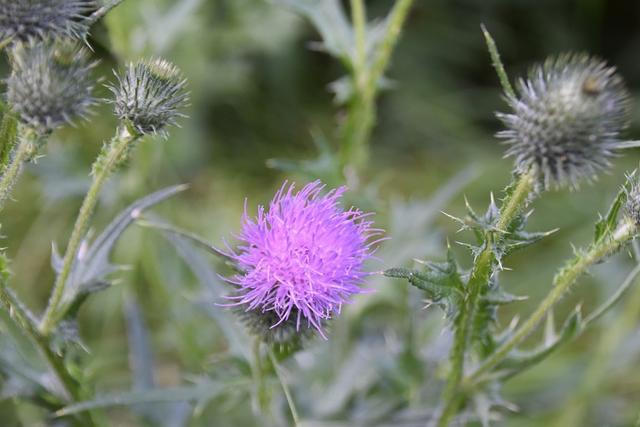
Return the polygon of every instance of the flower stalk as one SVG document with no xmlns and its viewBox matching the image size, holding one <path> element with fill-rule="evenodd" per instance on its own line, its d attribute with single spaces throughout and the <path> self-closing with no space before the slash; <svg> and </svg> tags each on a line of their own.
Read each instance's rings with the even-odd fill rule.
<svg viewBox="0 0 640 427">
<path fill-rule="evenodd" d="M 368 157 L 366 148 L 374 126 L 376 113 L 375 99 L 379 89 L 379 82 L 388 66 L 393 50 L 396 45 L 412 4 L 414 0 L 398 0 L 394 5 L 387 20 L 386 30 L 381 42 L 371 60 L 367 62 L 366 51 L 366 18 L 364 6 L 362 0 L 352 0 L 352 19 L 355 32 L 356 55 L 353 64 L 353 79 L 355 83 L 355 94 L 349 105 L 347 118 L 341 130 L 341 146 L 339 155 L 342 168 L 352 168 L 357 171 L 363 166 Z"/>
<path fill-rule="evenodd" d="M 61 304 L 65 289 L 82 241 L 87 231 L 101 190 L 108 177 L 121 165 L 126 161 L 133 144 L 141 136 L 129 126 L 125 124 L 121 124 L 112 140 L 104 146 L 102 151 L 93 165 L 92 173 L 93 179 L 89 190 L 84 199 L 77 218 L 64 256 L 61 270 L 57 277 L 50 300 L 39 326 L 40 332 L 45 336 L 49 335 L 57 323 L 64 315 L 67 307 Z"/>
<path fill-rule="evenodd" d="M 18 141 L 11 152 L 9 162 L 5 167 L 0 178 L 0 210 L 10 196 L 13 188 L 17 181 L 25 163 L 33 158 L 36 154 L 42 142 L 42 138 L 33 130 L 24 126 L 20 126 Z"/>
<path fill-rule="evenodd" d="M 456 320 L 454 340 L 451 352 L 451 368 L 442 398 L 444 403 L 438 426 L 447 426 L 452 418 L 457 412 L 462 400 L 461 389 L 460 385 L 464 375 L 464 365 L 466 353 L 470 343 L 471 330 L 477 313 L 479 300 L 483 287 L 487 286 L 494 268 L 495 256 L 491 248 L 493 239 L 500 238 L 499 234 L 487 233 L 486 240 L 486 247 L 477 258 L 467 286 L 468 292 L 464 303 Z M 496 227 L 497 233 L 504 233 L 511 223 L 524 208 L 528 202 L 530 195 L 534 188 L 535 182 L 534 173 L 531 171 L 520 176 L 513 190 L 502 205 L 499 219 Z"/>
<path fill-rule="evenodd" d="M 290 390 L 283 376 L 282 375 L 280 367 L 272 348 L 268 348 L 268 355 L 273 367 L 279 382 L 283 390 L 295 427 L 300 426 L 300 421 L 297 409 Z"/>
<path fill-rule="evenodd" d="M 626 217 L 610 235 L 593 244 L 587 252 L 578 254 L 568 266 L 561 270 L 554 280 L 554 285 L 551 291 L 538 307 L 511 337 L 505 342 L 470 375 L 464 381 L 464 388 L 469 389 L 479 382 L 485 374 L 498 364 L 539 325 L 545 316 L 570 289 L 580 276 L 586 272 L 591 266 L 620 249 L 637 235 L 638 226 Z"/>
</svg>

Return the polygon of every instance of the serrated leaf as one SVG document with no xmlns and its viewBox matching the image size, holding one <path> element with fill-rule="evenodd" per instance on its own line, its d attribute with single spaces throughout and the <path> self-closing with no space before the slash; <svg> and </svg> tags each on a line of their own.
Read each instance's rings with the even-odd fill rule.
<svg viewBox="0 0 640 427">
<path fill-rule="evenodd" d="M 120 267 L 113 265 L 109 262 L 110 255 L 119 238 L 126 229 L 143 211 L 164 200 L 186 189 L 186 185 L 176 185 L 155 192 L 134 202 L 121 212 L 91 244 L 85 242 L 77 257 L 68 280 L 62 300 L 65 305 L 72 305 L 79 297 L 102 289 L 108 285 L 105 279 L 110 273 L 117 271 Z M 52 257 L 52 264 L 57 264 L 56 259 L 55 253 Z"/>
<path fill-rule="evenodd" d="M 425 269 L 421 271 L 405 268 L 393 268 L 389 269 L 384 272 L 385 276 L 389 277 L 405 279 L 413 286 L 424 291 L 427 299 L 443 308 L 449 317 L 455 315 L 455 309 L 460 303 L 463 297 L 463 283 L 451 251 L 449 249 L 447 261 L 439 263 L 429 262 L 424 263 Z"/>
<path fill-rule="evenodd" d="M 594 242 L 597 242 L 615 229 L 617 225 L 619 212 L 625 204 L 629 188 L 631 185 L 632 180 L 635 175 L 635 171 L 627 177 L 627 181 L 619 191 L 611 205 L 606 216 L 601 218 L 596 224 L 595 227 Z"/>
</svg>

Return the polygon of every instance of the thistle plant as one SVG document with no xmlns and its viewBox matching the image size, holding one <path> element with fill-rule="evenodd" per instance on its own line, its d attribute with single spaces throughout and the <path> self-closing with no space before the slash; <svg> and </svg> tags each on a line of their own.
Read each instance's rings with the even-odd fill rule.
<svg viewBox="0 0 640 427">
<path fill-rule="evenodd" d="M 117 269 L 109 263 L 109 255 L 119 236 L 139 212 L 182 190 L 181 185 L 154 193 L 136 202 L 94 241 L 89 243 L 87 234 L 102 187 L 109 177 L 127 162 L 137 141 L 150 132 L 166 132 L 166 127 L 174 124 L 187 98 L 185 83 L 177 68 L 165 60 L 143 61 L 124 77 L 119 77 L 120 87 L 111 87 L 117 97 L 113 102 L 129 106 L 127 115 L 116 107 L 116 115 L 120 120 L 115 136 L 104 145 L 91 170 L 92 181 L 81 206 L 70 239 L 63 256 L 53 253 L 53 265 L 57 275 L 48 304 L 42 316 L 32 313 L 10 288 L 9 262 L 4 253 L 0 255 L 0 301 L 17 325 L 39 351 L 49 370 L 42 381 L 53 381 L 53 385 L 38 384 L 42 391 L 28 397 L 48 411 L 55 411 L 70 403 L 86 397 L 90 389 L 68 360 L 76 345 L 76 316 L 80 306 L 90 294 L 106 287 L 107 275 Z M 0 207 L 8 199 L 25 162 L 35 159 L 46 140 L 54 131 L 79 119 L 87 119 L 91 109 L 97 102 L 93 95 L 94 80 L 92 74 L 96 62 L 90 59 L 89 51 L 74 44 L 70 38 L 85 39 L 89 24 L 115 6 L 117 1 L 99 9 L 93 1 L 30 1 L 23 2 L 0 2 L 0 31 L 3 38 L 12 39 L 8 51 L 11 73 L 6 79 L 6 105 L 3 116 L 1 144 L 4 155 L 0 167 Z M 91 414 L 80 414 L 70 418 L 69 422 L 85 426 L 94 425 L 98 420 Z M 140 126 L 141 122 L 152 126 Z"/>
<path fill-rule="evenodd" d="M 179 427 L 194 424 L 297 426 L 334 422 L 343 425 L 461 425 L 477 421 L 486 427 L 513 407 L 503 386 L 591 328 L 624 299 L 623 315 L 611 322 L 618 327 L 596 346 L 588 368 L 560 413 L 558 425 L 582 425 L 587 415 L 580 402 L 596 403 L 595 389 L 606 379 L 601 367 L 633 327 L 639 300 L 640 251 L 634 241 L 640 233 L 640 176 L 636 170 L 624 176 L 606 214 L 596 219 L 593 240 L 576 246 L 572 257 L 560 264 L 544 295 L 531 309 L 502 327 L 503 307 L 527 298 L 513 294 L 502 272 L 512 267 L 512 253 L 548 238 L 557 230 L 534 232 L 527 229 L 536 202 L 553 191 L 566 190 L 568 199 L 611 170 L 615 160 L 640 142 L 625 139 L 632 113 L 631 97 L 620 72 L 601 57 L 567 52 L 541 61 L 512 86 L 491 34 L 482 29 L 506 104 L 495 120 L 503 126 L 496 136 L 511 170 L 511 183 L 481 211 L 465 202 L 465 212 L 446 214 L 473 239 L 458 250 L 435 229 L 436 217 L 472 176 L 467 167 L 428 202 L 398 202 L 398 183 L 370 159 L 369 146 L 376 129 L 378 99 L 390 86 L 392 56 L 415 2 L 398 0 L 378 20 L 371 17 L 364 0 L 277 0 L 310 22 L 319 33 L 321 50 L 343 65 L 345 75 L 328 86 L 335 96 L 338 121 L 325 120 L 313 135 L 321 156 L 302 162 L 270 161 L 287 173 L 268 183 L 269 201 L 254 208 L 255 192 L 232 191 L 228 181 L 211 186 L 211 176 L 193 178 L 197 192 L 223 193 L 238 206 L 228 227 L 199 200 L 190 202 L 170 221 L 147 210 L 188 188 L 180 184 L 150 193 L 127 206 L 101 231 L 94 222 L 95 211 L 109 208 L 102 202 L 106 184 L 129 164 L 139 148 L 151 151 L 185 120 L 190 97 L 185 76 L 177 65 L 158 57 L 123 61 L 104 88 L 110 99 L 100 100 L 93 90 L 100 78 L 95 53 L 113 49 L 108 61 L 130 57 L 122 33 L 110 39 L 125 24 L 108 22 L 99 34 L 100 49 L 91 49 L 90 27 L 122 1 L 0 0 L 0 45 L 8 58 L 0 130 L 0 208 L 10 215 L 20 198 L 6 207 L 28 162 L 37 174 L 59 148 L 46 142 L 75 132 L 73 125 L 84 121 L 97 126 L 103 115 L 91 114 L 102 100 L 113 114 L 113 136 L 103 144 L 91 166 L 71 232 L 64 244 L 51 246 L 52 286 L 39 275 L 37 284 L 49 292 L 40 312 L 23 303 L 20 268 L 13 275 L 9 256 L 0 250 L 0 396 L 38 409 L 27 421 L 74 426 L 103 426 L 135 423 L 135 418 L 112 416 L 110 407 L 125 406 L 146 425 Z M 140 258 L 149 287 L 131 290 L 127 279 L 121 283 L 131 378 L 111 373 L 120 353 L 107 363 L 82 338 L 87 335 L 82 313 L 98 291 L 110 292 L 123 267 L 111 258 L 115 246 L 132 224 L 159 231 L 185 265 L 169 259 L 163 245 L 152 244 L 158 259 Z M 574 307 L 558 327 L 556 305 L 580 285 L 593 266 L 634 252 L 635 264 L 602 302 Z M 153 320 L 169 324 L 158 339 L 149 336 L 136 292 L 159 304 Z M 220 245 L 172 223 L 201 217 L 203 229 L 217 236 L 233 236 Z M 417 308 L 443 310 L 445 322 L 425 325 L 431 319 Z M 108 341 L 119 333 L 110 318 L 98 339 Z M 162 365 L 154 365 L 152 345 L 163 341 Z M 161 13 L 143 21 L 164 30 Z M 117 381 L 127 381 L 126 389 L 108 391 Z M 198 283 L 190 283 L 182 268 L 187 266 Z M 17 259 L 32 248 L 14 250 Z M 221 410 L 208 415 L 211 401 Z M 43 214 L 46 228 L 56 224 Z M 544 322 L 542 340 L 535 334 Z M 135 268 L 137 259 L 123 258 Z"/>
<path fill-rule="evenodd" d="M 506 156 L 514 158 L 514 180 L 507 188 L 500 207 L 492 200 L 485 214 L 480 216 L 469 205 L 466 218 L 454 218 L 465 229 L 473 230 L 477 243 L 468 245 L 475 260 L 470 270 L 462 270 L 450 252 L 446 263 L 426 263 L 423 271 L 399 268 L 387 270 L 387 276 L 407 279 L 411 284 L 425 291 L 427 297 L 445 307 L 454 332 L 448 376 L 435 424 L 447 427 L 463 408 L 485 408 L 477 415 L 488 425 L 492 406 L 504 406 L 504 401 L 498 393 L 501 383 L 544 359 L 563 343 L 577 335 L 612 305 L 611 301 L 583 320 L 578 306 L 559 334 L 554 332 L 553 324 L 540 348 L 524 353 L 516 349 L 553 310 L 554 305 L 563 298 L 589 268 L 618 252 L 637 236 L 639 229 L 633 213 L 636 200 L 634 178 L 628 178 L 612 205 L 608 215 L 597 222 L 594 242 L 584 249 L 576 250 L 575 257 L 557 272 L 550 291 L 525 321 L 504 331 L 497 330 L 496 314 L 500 306 L 519 300 L 500 286 L 499 278 L 506 257 L 516 249 L 533 244 L 551 233 L 531 233 L 524 230 L 529 215 L 525 209 L 549 187 L 576 187 L 581 180 L 594 179 L 596 174 L 610 166 L 610 161 L 618 149 L 639 146 L 636 141 L 621 141 L 620 135 L 628 119 L 628 97 L 622 81 L 613 68 L 587 56 L 570 54 L 550 59 L 532 69 L 528 80 L 519 80 L 519 97 L 510 84 L 493 40 L 487 31 L 483 29 L 491 55 L 512 113 L 498 115 L 508 128 L 498 134 L 509 146 Z"/>
</svg>

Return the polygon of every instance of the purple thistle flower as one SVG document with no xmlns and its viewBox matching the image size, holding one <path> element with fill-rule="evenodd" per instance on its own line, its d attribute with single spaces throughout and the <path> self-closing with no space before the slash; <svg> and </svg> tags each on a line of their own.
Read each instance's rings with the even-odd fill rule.
<svg viewBox="0 0 640 427">
<path fill-rule="evenodd" d="M 322 195 L 324 185 L 319 181 L 314 181 L 295 193 L 293 184 L 284 184 L 274 197 L 267 210 L 259 205 L 257 218 L 250 218 L 245 210 L 239 248 L 228 254 L 236 263 L 241 273 L 227 280 L 238 287 L 238 295 L 227 297 L 238 301 L 230 305 L 243 307 L 246 312 L 254 311 L 273 319 L 269 329 L 290 325 L 299 331 L 302 323 L 306 322 L 307 327 L 315 327 L 324 338 L 323 323 L 339 312 L 344 303 L 348 303 L 350 296 L 365 292 L 361 287 L 364 278 L 371 274 L 363 270 L 363 263 L 373 255 L 373 246 L 381 240 L 370 241 L 372 237 L 381 235 L 382 230 L 372 228 L 373 222 L 367 219 L 370 215 L 355 209 L 344 210 L 337 204 L 347 188 L 341 187 Z"/>
</svg>

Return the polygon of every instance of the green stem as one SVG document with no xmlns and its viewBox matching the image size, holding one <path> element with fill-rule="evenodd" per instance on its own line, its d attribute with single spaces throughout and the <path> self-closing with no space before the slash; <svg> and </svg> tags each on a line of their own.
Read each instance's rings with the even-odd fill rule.
<svg viewBox="0 0 640 427">
<path fill-rule="evenodd" d="M 36 153 L 40 144 L 40 140 L 37 134 L 29 128 L 21 127 L 17 143 L 13 148 L 11 153 L 9 162 L 3 170 L 0 180 L 0 209 L 3 207 L 6 201 L 10 196 L 13 188 L 17 181 L 25 162 L 31 160 Z"/>
<path fill-rule="evenodd" d="M 349 104 L 348 113 L 345 123 L 341 130 L 341 142 L 340 161 L 343 168 L 351 167 L 358 171 L 367 160 L 367 145 L 375 123 L 376 108 L 375 100 L 379 87 L 379 81 L 388 66 L 393 50 L 396 45 L 413 0 L 397 0 L 387 19 L 387 24 L 385 33 L 373 57 L 370 66 L 366 59 L 366 26 L 364 8 L 361 0 L 352 0 L 352 12 L 356 37 L 356 58 L 353 71 L 356 93 Z"/>
<path fill-rule="evenodd" d="M 482 375 L 488 372 L 499 363 L 538 326 L 548 312 L 570 289 L 580 276 L 586 272 L 588 268 L 619 249 L 637 234 L 637 226 L 626 218 L 611 235 L 593 244 L 585 254 L 578 254 L 576 258 L 555 277 L 553 288 L 537 308 L 512 336 L 505 342 L 490 356 L 463 382 L 470 387 L 480 379 Z"/>
<path fill-rule="evenodd" d="M 268 354 L 270 359 L 277 377 L 283 390 L 294 422 L 294 426 L 300 426 L 300 421 L 298 413 L 292 395 L 288 386 L 280 371 L 280 368 L 277 360 L 271 348 L 268 348 Z"/>
<path fill-rule="evenodd" d="M 366 13 L 364 5 L 364 0 L 351 0 L 350 3 L 351 7 L 352 21 L 355 37 L 355 48 L 354 71 L 357 75 L 356 84 L 361 90 L 366 84 L 367 65 L 366 50 Z"/>
<path fill-rule="evenodd" d="M 66 285 L 77 256 L 78 250 L 90 224 L 90 220 L 97 202 L 100 192 L 106 180 L 126 159 L 133 142 L 140 136 L 125 126 L 120 126 L 114 138 L 104 146 L 102 152 L 94 163 L 92 172 L 93 178 L 90 188 L 83 201 L 70 238 L 63 260 L 62 267 L 56 279 L 51 297 L 40 324 L 39 329 L 44 336 L 48 336 L 56 324 L 65 313 L 66 308 L 60 305 L 68 305 L 69 301 L 62 303 Z"/>
<path fill-rule="evenodd" d="M 451 351 L 451 368 L 442 397 L 444 405 L 438 424 L 440 426 L 447 426 L 458 411 L 464 399 L 460 386 L 464 375 L 464 364 L 466 352 L 468 348 L 472 329 L 477 313 L 479 299 L 483 289 L 489 281 L 494 265 L 495 259 L 492 249 L 492 242 L 495 237 L 493 233 L 486 233 L 486 247 L 477 258 L 467 286 L 467 297 L 456 320 L 454 339 Z M 530 194 L 534 187 L 534 180 L 533 171 L 519 177 L 515 187 L 501 207 L 500 215 L 496 228 L 499 234 L 505 231 L 527 203 Z"/>
<path fill-rule="evenodd" d="M 254 361 L 252 371 L 253 380 L 255 389 L 254 390 L 254 407 L 258 416 L 265 417 L 266 408 L 268 404 L 269 397 L 266 390 L 264 379 L 264 371 L 262 362 L 261 347 L 261 341 L 256 338 L 254 342 L 253 351 L 253 355 Z"/>
</svg>

